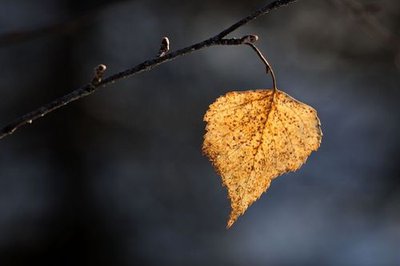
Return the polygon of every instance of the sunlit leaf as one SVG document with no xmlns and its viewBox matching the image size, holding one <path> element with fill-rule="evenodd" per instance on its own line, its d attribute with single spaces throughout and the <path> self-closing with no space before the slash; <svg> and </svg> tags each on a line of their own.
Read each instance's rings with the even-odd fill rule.
<svg viewBox="0 0 400 266">
<path fill-rule="evenodd" d="M 311 152 L 319 148 L 322 136 L 319 120 L 315 110 L 311 107 L 294 99 L 282 91 L 269 89 L 237 92 L 230 92 L 218 98 L 209 108 L 204 117 L 206 124 L 206 133 L 204 137 L 203 151 L 209 158 L 218 173 L 222 178 L 223 185 L 227 187 L 228 193 L 231 203 L 231 212 L 227 227 L 229 228 L 264 191 L 269 187 L 272 180 L 283 173 L 297 170 L 306 160 Z"/>
</svg>

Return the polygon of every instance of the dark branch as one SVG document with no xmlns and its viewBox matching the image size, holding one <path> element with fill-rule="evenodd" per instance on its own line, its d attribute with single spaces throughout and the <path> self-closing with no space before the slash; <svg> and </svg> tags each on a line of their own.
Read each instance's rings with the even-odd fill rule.
<svg viewBox="0 0 400 266">
<path fill-rule="evenodd" d="M 296 2 L 298 0 L 278 0 L 264 6 L 257 10 L 253 13 L 237 22 L 221 32 L 214 37 L 218 38 L 222 38 L 234 31 L 240 27 L 246 24 L 260 16 L 268 13 L 271 11 L 286 5 Z"/>
<path fill-rule="evenodd" d="M 37 109 L 18 118 L 1 129 L 0 134 L 0 139 L 10 135 L 23 125 L 30 124 L 35 120 L 42 117 L 51 112 L 74 101 L 87 96 L 93 93 L 99 88 L 124 78 L 146 71 L 148 71 L 161 64 L 172 60 L 180 56 L 186 55 L 191 53 L 211 46 L 224 45 L 240 45 L 255 41 L 257 39 L 255 35 L 249 35 L 239 39 L 225 39 L 224 37 L 235 30 L 260 16 L 266 14 L 275 9 L 287 5 L 296 1 L 297 0 L 282 0 L 278 1 L 275 1 L 262 7 L 250 15 L 242 19 L 216 35 L 205 40 L 192 45 L 173 52 L 168 53 L 160 57 L 153 58 L 124 71 L 117 73 L 99 81 L 100 82 L 92 82 L 83 86 Z"/>
</svg>

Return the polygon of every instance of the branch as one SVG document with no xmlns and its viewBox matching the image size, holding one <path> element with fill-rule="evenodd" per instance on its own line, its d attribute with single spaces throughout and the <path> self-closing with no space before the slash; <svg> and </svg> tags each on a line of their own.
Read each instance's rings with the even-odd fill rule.
<svg viewBox="0 0 400 266">
<path fill-rule="evenodd" d="M 55 110 L 72 102 L 87 96 L 93 93 L 101 87 L 114 82 L 145 71 L 148 71 L 157 66 L 163 63 L 165 63 L 174 59 L 211 46 L 224 45 L 240 45 L 253 42 L 257 40 L 257 37 L 253 35 L 249 35 L 239 39 L 234 38 L 226 39 L 224 37 L 246 24 L 260 16 L 268 13 L 276 9 L 294 2 L 298 0 L 278 0 L 264 6 L 248 16 L 240 20 L 216 35 L 205 40 L 173 52 L 164 54 L 143 62 L 129 69 L 112 75 L 104 79 L 101 79 L 103 73 L 98 77 L 97 72 L 100 66 L 96 68 L 96 73 L 91 83 L 85 85 L 47 104 L 42 106 L 37 109 L 18 118 L 1 129 L 0 134 L 0 139 L 12 134 L 18 129 L 23 126 L 29 124 L 38 119 Z"/>
</svg>

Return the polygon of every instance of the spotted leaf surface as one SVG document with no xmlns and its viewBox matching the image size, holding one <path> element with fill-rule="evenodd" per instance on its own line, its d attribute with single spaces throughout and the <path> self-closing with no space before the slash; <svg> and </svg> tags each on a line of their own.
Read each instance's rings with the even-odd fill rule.
<svg viewBox="0 0 400 266">
<path fill-rule="evenodd" d="M 287 94 L 279 90 L 266 89 L 235 92 L 230 92 L 220 97 L 210 106 L 204 117 L 206 124 L 206 133 L 204 137 L 203 152 L 210 160 L 218 173 L 222 178 L 223 185 L 226 186 L 231 204 L 231 212 L 227 225 L 228 229 L 246 209 L 266 191 L 274 178 L 287 172 L 297 170 L 306 160 L 311 153 L 319 148 L 322 136 L 319 119 L 315 110 L 311 107 L 296 100 Z"/>
</svg>

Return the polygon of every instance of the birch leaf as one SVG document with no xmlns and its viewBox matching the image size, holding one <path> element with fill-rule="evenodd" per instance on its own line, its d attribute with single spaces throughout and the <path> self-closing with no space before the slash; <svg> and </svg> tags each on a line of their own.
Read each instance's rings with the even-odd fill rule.
<svg viewBox="0 0 400 266">
<path fill-rule="evenodd" d="M 218 173 L 222 178 L 223 185 L 227 187 L 229 198 L 231 202 L 231 212 L 227 227 L 228 229 L 246 209 L 266 191 L 274 178 L 287 172 L 297 170 L 306 160 L 311 153 L 319 148 L 322 136 L 319 120 L 315 110 L 311 107 L 296 100 L 287 94 L 278 90 L 267 89 L 236 92 L 230 92 L 220 97 L 210 106 L 204 117 L 206 124 L 206 133 L 204 137 L 203 152 L 210 160 Z"/>
</svg>

